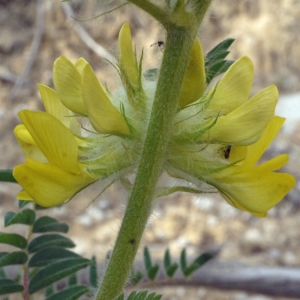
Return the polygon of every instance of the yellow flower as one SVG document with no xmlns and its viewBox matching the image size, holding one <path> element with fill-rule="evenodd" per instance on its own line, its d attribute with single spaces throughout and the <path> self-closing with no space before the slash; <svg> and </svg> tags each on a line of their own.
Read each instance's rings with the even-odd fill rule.
<svg viewBox="0 0 300 300">
<path fill-rule="evenodd" d="M 14 176 L 27 193 L 26 199 L 33 199 L 39 204 L 45 206 L 52 206 L 60 204 L 74 194 L 80 189 L 95 181 L 97 177 L 92 176 L 85 171 L 83 166 L 78 161 L 78 145 L 75 137 L 70 130 L 57 119 L 48 113 L 42 112 L 33 112 L 25 110 L 19 113 L 19 115 L 24 125 L 22 133 L 17 130 L 16 135 L 21 142 L 22 149 L 26 149 L 30 144 L 36 148 L 32 154 L 24 151 L 27 158 L 25 164 L 17 166 L 14 170 Z M 42 155 L 43 159 L 38 159 L 36 154 L 40 151 Z M 24 192 L 20 195 L 24 197 Z M 40 161 L 46 160 L 46 163 Z"/>
<path fill-rule="evenodd" d="M 232 167 L 206 178 L 206 182 L 211 184 L 217 188 L 223 197 L 230 205 L 249 212 L 258 217 L 264 217 L 267 211 L 278 203 L 294 186 L 296 182 L 292 175 L 284 173 L 276 173 L 275 171 L 280 169 L 288 160 L 288 156 L 284 154 L 274 158 L 257 166 L 255 165 L 277 134 L 281 127 L 285 119 L 278 117 L 273 117 L 259 140 L 255 143 L 248 146 L 233 146 L 228 154 L 230 162 L 241 161 Z"/>
<path fill-rule="evenodd" d="M 118 180 L 129 190 L 132 188 L 130 179 L 135 173 L 153 103 L 156 86 L 155 80 L 142 77 L 142 59 L 138 60 L 133 49 L 129 24 L 124 24 L 120 31 L 119 38 L 120 55 L 117 67 L 122 80 L 123 86 L 111 92 L 100 83 L 88 62 L 81 58 L 74 64 L 64 57 L 59 58 L 54 62 L 53 75 L 55 90 L 40 84 L 39 89 L 46 112 L 32 112 L 24 109 L 19 115 L 23 123 L 15 128 L 15 135 L 26 158 L 25 163 L 14 168 L 14 175 L 24 190 L 18 194 L 18 199 L 33 200 L 43 206 L 52 206 L 61 204 L 95 181 L 102 180 L 105 188 Z M 254 166 L 274 138 L 283 123 L 283 118 L 273 117 L 278 97 L 277 87 L 271 86 L 259 92 L 249 99 L 252 86 L 254 70 L 251 60 L 243 56 L 231 66 L 216 86 L 206 92 L 205 61 L 200 41 L 196 39 L 193 46 L 179 95 L 178 112 L 175 119 L 163 170 L 172 176 L 186 181 L 186 186 L 164 187 L 157 187 L 157 195 L 165 195 L 176 191 L 205 192 L 208 185 L 217 189 L 229 204 L 261 217 L 272 207 L 282 199 L 296 182 L 290 174 L 274 173 L 287 162 L 287 155 L 282 155 L 258 166 Z"/>
<path fill-rule="evenodd" d="M 274 117 L 275 108 L 278 98 L 278 93 L 275 86 L 271 86 L 262 90 L 248 100 L 252 86 L 254 70 L 251 60 L 247 57 L 242 57 L 229 68 L 218 84 L 193 104 L 181 110 L 176 117 L 173 139 L 169 149 L 167 169 L 170 174 L 195 184 L 200 190 L 205 191 L 205 183 L 217 188 L 222 196 L 231 205 L 260 217 L 265 216 L 267 211 L 279 202 L 296 184 L 293 175 L 273 172 L 282 167 L 288 160 L 288 155 L 282 155 L 258 166 L 254 166 L 277 134 L 283 123 L 284 119 L 279 117 Z"/>
</svg>

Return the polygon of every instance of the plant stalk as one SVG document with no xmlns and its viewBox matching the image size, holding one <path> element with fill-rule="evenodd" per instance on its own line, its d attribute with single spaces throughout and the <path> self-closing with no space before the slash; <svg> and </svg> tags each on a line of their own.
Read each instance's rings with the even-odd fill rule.
<svg viewBox="0 0 300 300">
<path fill-rule="evenodd" d="M 113 300 L 121 294 L 128 278 L 148 219 L 152 209 L 152 205 L 156 184 L 162 172 L 172 126 L 174 116 L 178 109 L 177 105 L 179 93 L 193 43 L 202 19 L 200 20 L 196 18 L 197 22 L 190 22 L 185 26 L 179 26 L 174 23 L 165 25 L 167 36 L 162 64 L 150 119 L 141 156 L 136 178 L 114 249 L 95 300 Z M 205 8 L 205 12 L 209 5 Z"/>
</svg>

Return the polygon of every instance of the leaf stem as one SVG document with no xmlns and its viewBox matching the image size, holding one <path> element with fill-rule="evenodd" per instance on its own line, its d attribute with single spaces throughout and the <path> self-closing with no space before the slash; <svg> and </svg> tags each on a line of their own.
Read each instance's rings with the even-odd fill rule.
<svg viewBox="0 0 300 300">
<path fill-rule="evenodd" d="M 162 24 L 167 20 L 168 16 L 168 14 L 161 8 L 147 0 L 129 0 L 127 1 L 135 5 L 148 13 L 158 21 Z"/>
</svg>

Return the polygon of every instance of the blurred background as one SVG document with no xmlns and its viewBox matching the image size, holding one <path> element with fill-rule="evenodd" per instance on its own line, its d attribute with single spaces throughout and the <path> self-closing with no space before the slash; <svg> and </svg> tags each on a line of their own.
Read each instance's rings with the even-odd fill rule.
<svg viewBox="0 0 300 300">
<path fill-rule="evenodd" d="M 81 56 L 90 62 L 102 82 L 106 82 L 111 90 L 119 83 L 117 73 L 103 58 L 114 59 L 113 55 L 118 53 L 117 40 L 119 29 L 125 21 L 130 23 L 134 42 L 138 53 L 144 48 L 144 69 L 160 66 L 163 50 L 153 43 L 164 40 L 164 33 L 161 27 L 147 15 L 128 5 L 108 15 L 85 22 L 76 21 L 90 18 L 115 6 L 117 1 L 103 6 L 103 1 L 89 0 L 64 3 L 53 0 L 0 0 L 0 169 L 10 169 L 25 160 L 13 135 L 13 128 L 20 123 L 17 114 L 21 109 L 43 110 L 37 89 L 37 82 L 52 86 L 52 65 L 57 57 L 64 55 L 74 62 Z M 140 248 L 147 244 L 154 256 L 160 257 L 168 246 L 175 257 L 185 246 L 191 256 L 217 247 L 221 249 L 217 259 L 221 261 L 234 261 L 255 265 L 300 267 L 300 187 L 299 182 L 288 196 L 263 219 L 256 218 L 244 212 L 233 209 L 218 196 L 195 196 L 188 194 L 180 194 L 157 200 Z M 230 37 L 236 39 L 231 48 L 230 59 L 236 59 L 243 55 L 249 56 L 255 64 L 255 80 L 253 92 L 272 84 L 276 84 L 281 94 L 277 114 L 289 118 L 264 159 L 283 153 L 290 154 L 290 163 L 283 169 L 300 179 L 300 2 L 296 0 L 214 0 L 199 34 L 206 53 L 222 40 Z M 119 186 L 112 187 L 99 199 L 92 202 L 99 191 L 96 187 L 91 187 L 88 194 L 76 196 L 74 200 L 60 208 L 56 208 L 46 211 L 61 220 L 70 223 L 70 232 L 77 245 L 75 250 L 86 257 L 97 256 L 101 261 L 113 245 L 127 201 Z M 257 299 L 284 299 L 249 294 L 242 292 L 226 292 L 200 287 L 196 289 L 178 288 L 157 290 L 164 293 L 164 299 Z M 20 189 L 16 184 L 0 183 L 0 231 L 4 230 L 2 220 L 6 212 L 17 208 L 16 195 Z M 142 259 L 142 250 L 137 257 Z"/>
</svg>

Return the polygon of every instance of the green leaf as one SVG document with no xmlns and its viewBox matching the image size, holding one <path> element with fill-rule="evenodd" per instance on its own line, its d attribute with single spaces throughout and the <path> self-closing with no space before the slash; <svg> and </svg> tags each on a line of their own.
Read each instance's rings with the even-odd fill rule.
<svg viewBox="0 0 300 300">
<path fill-rule="evenodd" d="M 184 274 L 185 274 L 184 271 L 185 270 L 187 266 L 186 253 L 186 249 L 183 249 L 181 253 L 180 259 L 180 263 L 181 269 L 183 273 Z"/>
<path fill-rule="evenodd" d="M 157 264 L 153 266 L 147 270 L 147 274 L 150 280 L 155 280 L 156 277 L 158 273 L 159 267 L 159 265 Z"/>
<path fill-rule="evenodd" d="M 229 54 L 229 53 L 228 49 L 232 43 L 233 43 L 234 39 L 229 39 L 225 40 L 220 43 L 209 52 L 206 56 L 205 68 L 206 70 L 206 81 L 207 85 L 211 82 L 213 78 L 227 71 L 230 66 L 234 61 L 229 61 L 224 58 Z"/>
<path fill-rule="evenodd" d="M 164 260 L 164 265 L 166 272 L 167 276 L 171 278 L 173 277 L 175 273 L 178 268 L 178 264 L 176 263 L 172 264 L 171 256 L 170 251 L 168 248 L 165 253 Z"/>
<path fill-rule="evenodd" d="M 149 291 L 142 291 L 138 292 L 133 290 L 127 299 L 128 300 L 160 300 L 162 296 L 163 295 L 157 295 L 154 293 L 152 293 L 147 296 L 148 292 Z M 116 299 L 117 300 L 123 300 L 124 298 L 124 294 L 123 294 Z"/>
<path fill-rule="evenodd" d="M 69 287 L 77 285 L 77 278 L 76 274 L 71 274 L 68 278 L 68 285 Z"/>
<path fill-rule="evenodd" d="M 162 295 L 156 295 L 156 293 L 153 293 L 149 294 L 149 296 L 145 299 L 148 300 L 160 300 L 162 297 Z"/>
<path fill-rule="evenodd" d="M 175 263 L 171 265 L 166 269 L 166 273 L 168 277 L 172 278 L 174 275 L 179 266 L 177 265 L 179 264 Z"/>
<path fill-rule="evenodd" d="M 164 266 L 166 270 L 171 264 L 171 257 L 169 249 L 167 249 L 164 256 Z"/>
<path fill-rule="evenodd" d="M 227 39 L 221 42 L 206 54 L 206 58 L 209 62 L 209 60 L 214 60 L 215 57 L 218 57 L 219 54 L 223 52 L 226 52 L 227 50 L 231 45 L 234 41 L 234 39 L 230 38 Z"/>
<path fill-rule="evenodd" d="M 27 204 L 32 203 L 34 202 L 27 200 L 19 200 L 18 203 L 18 207 L 21 208 L 25 207 Z"/>
<path fill-rule="evenodd" d="M 27 241 L 23 236 L 16 234 L 11 234 L 0 232 L 0 243 L 8 244 L 19 248 L 21 249 L 25 249 L 27 245 Z"/>
<path fill-rule="evenodd" d="M 69 229 L 69 226 L 65 223 L 61 223 L 54 218 L 47 216 L 43 216 L 36 220 L 33 227 L 32 232 L 35 233 L 53 232 L 60 232 L 67 233 Z"/>
<path fill-rule="evenodd" d="M 133 291 L 129 296 L 127 299 L 128 300 L 134 300 L 137 293 L 136 291 Z"/>
<path fill-rule="evenodd" d="M 114 300 L 124 300 L 124 296 L 125 298 L 124 293 L 122 293 L 119 297 Z"/>
<path fill-rule="evenodd" d="M 30 281 L 29 288 L 29 293 L 32 294 L 70 275 L 85 267 L 91 263 L 91 261 L 87 259 L 81 258 L 70 258 L 72 259 L 67 259 L 59 261 L 49 265 L 42 269 L 37 272 Z"/>
<path fill-rule="evenodd" d="M 185 269 L 184 274 L 184 275 L 188 277 L 189 276 L 201 267 L 207 262 L 213 258 L 214 256 L 212 254 L 208 253 L 204 253 L 194 260 L 194 261 L 190 266 Z"/>
<path fill-rule="evenodd" d="M 211 82 L 213 78 L 222 73 L 219 71 L 223 69 L 221 68 L 225 65 L 226 61 L 225 60 L 221 60 L 219 61 L 218 61 L 207 70 L 206 79 L 207 86 L 210 82 Z"/>
<path fill-rule="evenodd" d="M 7 276 L 5 272 L 4 268 L 0 268 L 0 278 L 7 278 Z"/>
<path fill-rule="evenodd" d="M 18 292 L 22 292 L 24 289 L 24 287 L 13 280 L 9 279 L 0 279 L 0 295 L 14 293 Z"/>
<path fill-rule="evenodd" d="M 145 300 L 147 296 L 148 291 L 140 291 L 135 297 L 134 299 L 137 300 Z"/>
<path fill-rule="evenodd" d="M 147 246 L 145 246 L 144 249 L 144 262 L 147 272 L 148 270 L 149 269 L 153 266 L 152 265 L 151 256 L 149 250 Z"/>
<path fill-rule="evenodd" d="M 35 219 L 35 213 L 33 210 L 29 209 L 25 209 L 16 214 L 17 213 L 12 212 L 8 212 L 6 213 L 4 222 L 5 226 L 6 227 L 10 225 L 16 224 L 20 224 L 31 225 L 34 223 Z"/>
<path fill-rule="evenodd" d="M 89 291 L 88 287 L 87 287 L 83 285 L 79 285 L 77 286 L 73 286 L 57 293 L 52 295 L 45 300 L 75 300 Z"/>
<path fill-rule="evenodd" d="M 96 257 L 94 255 L 91 260 L 91 264 L 89 272 L 89 284 L 91 287 L 92 288 L 96 288 L 98 286 L 99 280 L 98 276 L 97 267 Z"/>
<path fill-rule="evenodd" d="M 25 252 L 21 251 L 16 251 L 10 253 L 4 252 L 0 253 L 0 267 L 2 267 L 10 265 L 18 265 L 26 263 L 28 257 Z"/>
<path fill-rule="evenodd" d="M 131 285 L 135 285 L 139 283 L 142 279 L 143 277 L 143 273 L 139 271 L 135 272 L 133 271 L 135 270 L 133 270 L 130 276 L 130 283 Z"/>
<path fill-rule="evenodd" d="M 52 295 L 56 292 L 56 290 L 54 286 L 55 285 L 50 285 L 52 286 L 48 286 L 45 290 L 45 296 L 48 297 Z"/>
<path fill-rule="evenodd" d="M 0 181 L 5 182 L 10 182 L 17 183 L 16 179 L 14 178 L 12 172 L 13 174 L 13 170 L 0 170 Z"/>
<path fill-rule="evenodd" d="M 44 248 L 35 253 L 31 258 L 28 263 L 29 268 L 30 267 L 40 267 L 45 266 L 57 260 L 65 259 L 70 258 L 78 258 L 81 256 L 69 250 L 68 250 L 61 247 L 47 247 L 49 248 Z"/>
<path fill-rule="evenodd" d="M 50 234 L 46 235 L 43 235 L 36 238 L 31 241 L 28 247 L 28 252 L 31 253 L 36 252 L 42 249 L 50 247 L 60 247 L 71 248 L 75 247 L 75 245 L 72 240 L 68 238 L 61 235 L 55 234 Z"/>
</svg>

